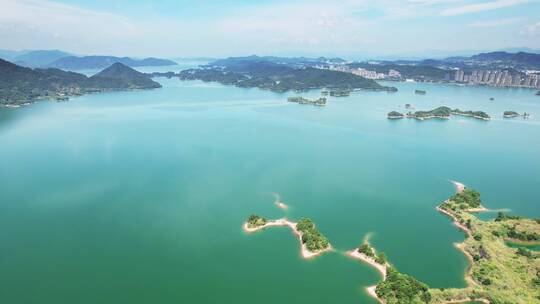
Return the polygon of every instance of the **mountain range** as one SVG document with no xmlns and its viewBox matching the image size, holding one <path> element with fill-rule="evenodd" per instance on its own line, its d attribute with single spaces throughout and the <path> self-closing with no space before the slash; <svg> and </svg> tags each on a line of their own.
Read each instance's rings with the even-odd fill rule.
<svg viewBox="0 0 540 304">
<path fill-rule="evenodd" d="M 9 105 L 14 105 L 27 103 L 39 99 L 51 98 L 61 100 L 73 95 L 81 95 L 86 93 L 116 90 L 141 89 L 149 89 L 162 87 L 161 85 L 151 79 L 146 75 L 120 63 L 115 63 L 104 70 L 90 77 L 85 75 L 53 68 L 42 69 L 38 68 L 34 69 L 20 66 L 4 60 L 0 59 L 0 104 Z"/>
<path fill-rule="evenodd" d="M 152 58 L 136 59 L 128 57 L 102 56 L 78 56 L 58 50 L 13 51 L 4 50 L 0 50 L 0 58 L 14 63 L 21 66 L 36 68 L 57 68 L 69 70 L 96 69 L 102 69 L 109 66 L 115 62 L 119 62 L 127 66 L 133 67 L 148 66 L 161 66 L 176 65 L 176 62 L 168 59 Z"/>
</svg>

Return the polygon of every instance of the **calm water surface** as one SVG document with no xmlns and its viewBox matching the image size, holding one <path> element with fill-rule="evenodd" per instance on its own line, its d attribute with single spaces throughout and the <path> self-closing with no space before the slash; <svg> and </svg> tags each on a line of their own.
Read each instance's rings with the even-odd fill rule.
<svg viewBox="0 0 540 304">
<path fill-rule="evenodd" d="M 515 214 L 540 217 L 538 198 L 540 191 L 540 98 L 529 90 L 398 83 L 399 93 L 356 92 L 347 98 L 332 98 L 324 108 L 286 103 L 287 94 L 160 78 L 164 88 L 150 91 L 105 93 L 83 96 L 64 103 L 43 102 L 19 109 L 0 109 L 0 303 L 254 303 L 273 303 L 282 300 L 298 303 L 376 303 L 365 294 L 364 288 L 381 280 L 374 269 L 344 256 L 343 252 L 357 246 L 368 233 L 377 249 L 384 251 L 397 268 L 435 287 L 463 287 L 466 258 L 452 245 L 464 236 L 433 208 L 455 191 L 448 180 L 457 180 L 480 191 L 487 208 L 509 208 Z M 241 232 L 242 221 L 253 212 L 267 217 L 312 218 L 338 251 L 307 262 L 299 256 L 297 241 L 287 228 L 278 228 L 251 235 Z M 446 121 L 386 120 L 386 113 L 392 110 L 404 111 L 405 103 L 415 104 L 417 111 L 443 105 L 487 112 L 494 120 L 487 122 L 456 116 Z M 530 120 L 501 118 L 504 110 L 532 113 Z M 291 208 L 285 212 L 274 206 L 272 192 L 277 192 Z M 414 95 L 415 88 L 428 91 L 425 96 Z M 309 92 L 306 97 L 317 97 L 319 92 Z"/>
</svg>

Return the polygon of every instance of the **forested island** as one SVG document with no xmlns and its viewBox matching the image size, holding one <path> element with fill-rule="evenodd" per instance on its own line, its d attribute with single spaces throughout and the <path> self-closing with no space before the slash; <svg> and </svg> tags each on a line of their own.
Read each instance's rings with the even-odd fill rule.
<svg viewBox="0 0 540 304">
<path fill-rule="evenodd" d="M 437 118 L 440 119 L 446 119 L 453 115 L 467 116 L 483 120 L 490 120 L 491 118 L 489 115 L 482 111 L 463 111 L 459 109 L 452 109 L 446 106 L 442 106 L 435 109 L 428 111 L 423 111 L 409 112 L 405 115 L 396 111 L 392 111 L 387 115 L 389 119 L 397 119 L 406 117 L 407 118 L 412 118 L 420 120 L 424 120 Z"/>
<path fill-rule="evenodd" d="M 289 102 L 291 102 L 301 104 L 307 104 L 319 106 L 325 106 L 327 101 L 326 97 L 325 99 L 324 97 L 312 100 L 301 97 L 290 97 L 286 100 Z"/>
<path fill-rule="evenodd" d="M 152 80 L 144 74 L 134 70 L 120 63 L 115 63 L 102 71 L 90 77 L 78 73 L 70 72 L 52 68 L 46 69 L 33 69 L 19 66 L 7 61 L 0 60 L 0 105 L 16 106 L 32 102 L 39 99 L 47 99 L 66 100 L 70 96 L 74 96 L 91 93 L 115 90 L 149 89 L 162 87 L 160 84 Z"/>
<path fill-rule="evenodd" d="M 152 73 L 153 76 L 177 77 L 182 80 L 201 80 L 207 82 L 218 82 L 227 85 L 234 85 L 238 87 L 249 88 L 253 87 L 277 92 L 296 91 L 304 91 L 312 89 L 320 89 L 324 88 L 350 91 L 359 89 L 368 90 L 394 92 L 398 90 L 394 87 L 382 86 L 373 80 L 349 73 L 324 69 L 315 68 L 311 66 L 301 66 L 268 60 L 263 57 L 251 56 L 249 57 L 242 57 L 222 59 L 201 67 L 182 71 L 178 73 Z"/>
<path fill-rule="evenodd" d="M 512 118 L 520 116 L 520 114 L 514 111 L 505 111 L 503 114 L 504 117 L 507 118 Z"/>
<path fill-rule="evenodd" d="M 333 249 L 328 240 L 316 227 L 312 220 L 307 218 L 300 219 L 297 223 L 284 219 L 272 220 L 268 220 L 257 215 L 251 215 L 246 221 L 243 226 L 244 230 L 249 233 L 252 233 L 271 226 L 288 226 L 299 239 L 301 253 L 304 258 L 311 258 Z"/>
</svg>

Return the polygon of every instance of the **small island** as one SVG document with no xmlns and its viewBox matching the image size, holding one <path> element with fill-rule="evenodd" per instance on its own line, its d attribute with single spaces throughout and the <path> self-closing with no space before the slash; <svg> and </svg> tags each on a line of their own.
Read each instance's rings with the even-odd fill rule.
<svg viewBox="0 0 540 304">
<path fill-rule="evenodd" d="M 392 111 L 388 113 L 387 118 L 390 119 L 400 119 L 404 118 L 404 115 L 401 113 L 396 111 Z"/>
<path fill-rule="evenodd" d="M 522 119 L 526 119 L 530 117 L 530 114 L 525 112 L 522 114 L 520 114 L 514 111 L 506 111 L 503 113 L 503 117 L 506 118 L 513 118 L 521 116 L 524 118 Z"/>
<path fill-rule="evenodd" d="M 385 264 L 383 270 L 374 258 L 374 250 L 371 246 L 364 244 L 357 249 L 355 254 L 349 253 L 350 256 L 355 257 L 373 266 L 383 274 L 383 280 L 369 293 L 381 303 L 432 303 L 436 304 L 453 303 L 464 303 L 472 301 L 486 303 L 538 303 L 540 296 L 540 254 L 524 247 L 513 248 L 507 245 L 532 245 L 540 243 L 540 219 L 528 219 L 499 212 L 496 219 L 485 221 L 478 218 L 473 213 L 488 210 L 483 207 L 479 192 L 465 187 L 460 183 L 455 182 L 457 193 L 438 206 L 437 210 L 451 218 L 456 226 L 466 233 L 466 239 L 455 246 L 466 255 L 470 264 L 466 277 L 468 284 L 467 288 L 431 288 L 408 275 L 400 273 L 389 264 Z"/>
<path fill-rule="evenodd" d="M 335 97 L 346 97 L 350 96 L 350 90 L 342 89 L 335 89 L 337 90 L 332 90 L 329 92 L 330 96 Z"/>
<path fill-rule="evenodd" d="M 324 97 L 313 100 L 308 99 L 301 97 L 290 97 L 286 100 L 289 102 L 291 102 L 301 104 L 306 104 L 318 106 L 325 106 L 327 101 L 326 97 L 325 99 Z"/>
<path fill-rule="evenodd" d="M 415 94 L 421 95 L 425 95 L 426 93 L 426 91 L 425 90 L 421 90 L 417 89 L 416 91 L 415 89 Z"/>
<path fill-rule="evenodd" d="M 403 117 L 409 118 L 413 118 L 418 120 L 439 119 L 448 119 L 451 115 L 455 115 L 472 117 L 477 119 L 486 120 L 486 121 L 492 119 L 489 115 L 482 111 L 464 111 L 457 109 L 452 109 L 445 106 L 441 106 L 429 111 L 423 111 L 409 112 L 405 115 L 395 111 L 393 111 L 388 114 L 388 118 L 390 118 L 390 113 L 393 113 L 393 117 L 397 118 L 401 118 L 399 114 L 403 115 Z"/>
<path fill-rule="evenodd" d="M 298 223 L 292 222 L 284 218 L 275 220 L 268 220 L 257 215 L 251 215 L 246 221 L 243 226 L 244 232 L 251 233 L 273 226 L 286 226 L 290 228 L 299 240 L 301 253 L 303 258 L 312 258 L 328 251 L 332 251 L 332 247 L 328 240 L 316 227 L 312 220 L 307 218 L 304 218 L 298 221 Z"/>
<path fill-rule="evenodd" d="M 520 115 L 520 114 L 514 111 L 505 111 L 503 114 L 504 118 L 510 118 L 519 117 Z"/>
</svg>

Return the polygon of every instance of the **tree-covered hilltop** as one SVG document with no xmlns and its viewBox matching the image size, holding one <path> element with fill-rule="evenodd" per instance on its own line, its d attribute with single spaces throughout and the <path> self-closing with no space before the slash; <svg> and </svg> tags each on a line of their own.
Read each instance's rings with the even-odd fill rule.
<svg viewBox="0 0 540 304">
<path fill-rule="evenodd" d="M 373 247 L 371 247 L 369 243 L 366 242 L 359 246 L 357 250 L 357 251 L 367 256 L 368 257 L 374 258 L 375 257 L 375 253 Z"/>
<path fill-rule="evenodd" d="M 466 210 L 471 209 L 478 208 L 482 207 L 482 203 L 479 192 L 473 189 L 465 188 L 464 190 L 455 194 L 446 201 L 440 207 L 446 210 L 448 209 L 455 210 Z"/>
<path fill-rule="evenodd" d="M 413 277 L 399 272 L 392 267 L 388 266 L 387 268 L 387 276 L 385 280 L 377 285 L 376 290 L 377 296 L 382 299 L 388 304 L 423 304 L 431 302 L 431 295 L 429 291 L 429 287 L 425 284 L 417 280 Z"/>
<path fill-rule="evenodd" d="M 247 222 L 247 226 L 250 228 L 254 228 L 258 227 L 263 226 L 268 222 L 266 218 L 261 217 L 257 215 L 252 215 L 248 218 Z"/>
<path fill-rule="evenodd" d="M 408 113 L 408 116 L 414 118 L 422 119 L 433 118 L 447 118 L 452 114 L 452 110 L 448 107 L 444 106 L 442 106 L 429 111 L 420 111 L 412 112 Z"/>
<path fill-rule="evenodd" d="M 118 63 L 91 77 L 88 77 L 82 74 L 55 69 L 33 69 L 19 66 L 4 60 L 0 60 L 0 104 L 21 104 L 31 102 L 38 99 L 53 98 L 66 98 L 64 96 L 79 95 L 91 92 L 97 92 L 111 90 L 138 89 L 148 89 L 161 87 L 158 83 L 153 81 L 145 75 L 119 63 Z"/>
<path fill-rule="evenodd" d="M 87 85 L 99 88 L 122 89 L 158 88 L 162 86 L 144 74 L 133 69 L 121 63 L 117 62 L 100 72 L 94 75 L 87 80 Z"/>
<path fill-rule="evenodd" d="M 320 251 L 329 248 L 329 243 L 327 239 L 315 226 L 311 219 L 303 218 L 296 223 L 296 227 L 302 234 L 302 243 L 304 243 L 309 251 L 314 252 Z"/>
<path fill-rule="evenodd" d="M 197 80 L 218 82 L 223 84 L 232 85 L 249 88 L 254 87 L 280 92 L 290 91 L 288 90 L 300 91 L 325 88 L 351 90 L 360 89 L 380 91 L 398 91 L 393 87 L 382 86 L 373 80 L 349 73 L 316 68 L 309 66 L 298 67 L 280 63 L 264 60 L 263 57 L 259 60 L 219 60 L 199 68 L 185 70 L 175 75 L 181 79 L 186 80 Z M 160 75 L 160 73 L 156 73 L 153 75 Z"/>
</svg>

